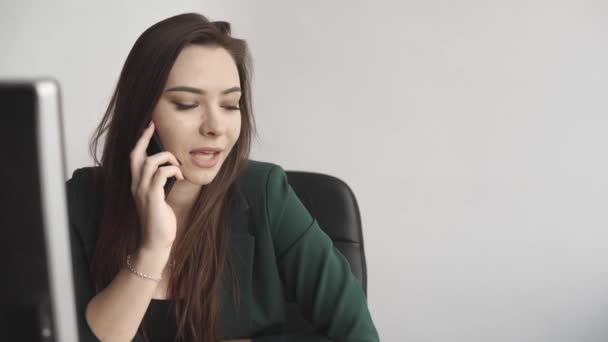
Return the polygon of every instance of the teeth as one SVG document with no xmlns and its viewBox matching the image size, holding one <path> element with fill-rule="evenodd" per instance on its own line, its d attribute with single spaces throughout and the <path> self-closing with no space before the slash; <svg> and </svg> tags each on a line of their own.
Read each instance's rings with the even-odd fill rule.
<svg viewBox="0 0 608 342">
<path fill-rule="evenodd" d="M 216 154 L 212 152 L 211 153 L 203 152 L 197 152 L 192 154 L 198 157 L 202 157 L 204 159 L 210 159 Z"/>
</svg>

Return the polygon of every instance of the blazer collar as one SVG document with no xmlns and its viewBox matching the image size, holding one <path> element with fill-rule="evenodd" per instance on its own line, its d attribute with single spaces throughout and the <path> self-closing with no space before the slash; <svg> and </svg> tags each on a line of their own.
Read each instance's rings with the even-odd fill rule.
<svg viewBox="0 0 608 342">
<path fill-rule="evenodd" d="M 233 234 L 245 234 L 250 235 L 248 217 L 249 215 L 250 205 L 245 195 L 239 182 L 234 182 L 232 191 L 231 195 L 233 203 L 232 208 L 233 211 L 231 215 L 232 220 L 231 229 Z"/>
<path fill-rule="evenodd" d="M 233 269 L 238 280 L 238 289 L 234 288 L 226 266 L 222 276 L 222 298 L 221 325 L 220 329 L 223 339 L 230 339 L 250 334 L 251 316 L 251 289 L 252 285 L 255 238 L 251 231 L 254 223 L 251 219 L 249 203 L 239 184 L 235 182 L 231 193 L 232 201 L 232 208 L 230 230 L 230 241 L 229 252 Z M 236 306 L 233 300 L 235 291 L 239 291 L 240 304 Z"/>
</svg>

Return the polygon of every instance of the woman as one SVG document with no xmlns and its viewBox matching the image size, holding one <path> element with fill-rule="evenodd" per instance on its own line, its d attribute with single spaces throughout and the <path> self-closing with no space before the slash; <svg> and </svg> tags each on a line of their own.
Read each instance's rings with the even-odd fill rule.
<svg viewBox="0 0 608 342">
<path fill-rule="evenodd" d="M 251 67 L 246 42 L 231 37 L 229 23 L 211 22 L 200 14 L 183 14 L 166 19 L 147 29 L 138 39 L 128 56 L 107 110 L 91 142 L 91 152 L 97 166 L 77 169 L 67 183 L 75 280 L 81 341 L 174 341 L 215 341 L 233 339 L 244 341 L 283 341 L 296 339 L 303 341 L 378 341 L 378 336 L 371 319 L 363 291 L 352 274 L 345 258 L 334 249 L 330 240 L 302 205 L 287 182 L 285 172 L 280 166 L 248 159 L 254 128 L 250 89 Z M 314 326 L 318 336 L 286 336 L 282 329 L 285 319 L 284 296 L 295 298 L 304 314 Z M 166 151 L 150 155 L 145 152 L 156 131 Z M 101 161 L 96 158 L 99 139 L 106 134 Z M 166 196 L 164 186 L 172 176 L 177 179 Z"/>
</svg>

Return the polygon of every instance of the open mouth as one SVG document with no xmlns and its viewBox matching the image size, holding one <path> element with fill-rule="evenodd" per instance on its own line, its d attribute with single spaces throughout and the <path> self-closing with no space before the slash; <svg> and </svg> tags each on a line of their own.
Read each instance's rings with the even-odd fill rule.
<svg viewBox="0 0 608 342">
<path fill-rule="evenodd" d="M 204 158 L 210 159 L 219 154 L 219 152 L 192 152 L 189 154 L 191 154 L 197 157 L 205 159 Z"/>
<path fill-rule="evenodd" d="M 203 152 L 198 152 L 194 153 L 190 153 L 192 162 L 196 165 L 200 167 L 207 168 L 215 166 L 215 165 L 218 161 L 220 152 L 209 153 Z"/>
</svg>

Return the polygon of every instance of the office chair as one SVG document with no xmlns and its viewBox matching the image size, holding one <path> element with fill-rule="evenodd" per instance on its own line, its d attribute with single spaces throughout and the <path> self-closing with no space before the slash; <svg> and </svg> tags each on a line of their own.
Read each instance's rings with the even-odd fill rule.
<svg viewBox="0 0 608 342">
<path fill-rule="evenodd" d="M 354 275 L 359 280 L 365 294 L 367 287 L 367 281 L 366 264 L 360 214 L 357 202 L 353 192 L 346 183 L 335 177 L 318 173 L 294 171 L 286 171 L 288 181 L 306 208 L 317 221 L 326 234 L 331 238 L 335 246 L 347 259 Z M 306 334 L 313 333 L 312 325 L 303 318 L 296 303 L 292 302 L 290 298 L 286 300 L 287 320 L 286 330 L 291 333 Z"/>
</svg>

